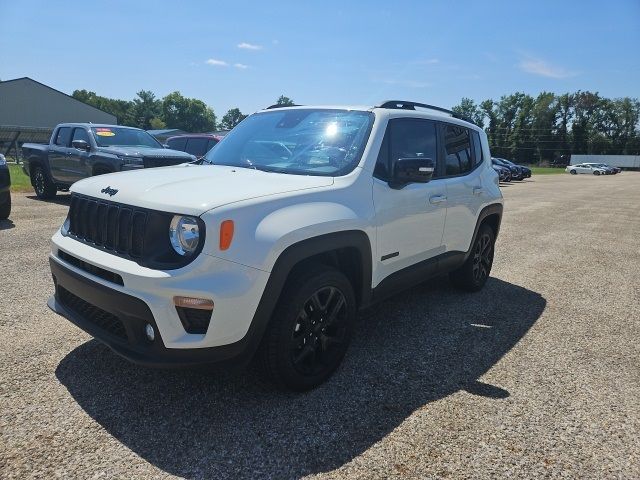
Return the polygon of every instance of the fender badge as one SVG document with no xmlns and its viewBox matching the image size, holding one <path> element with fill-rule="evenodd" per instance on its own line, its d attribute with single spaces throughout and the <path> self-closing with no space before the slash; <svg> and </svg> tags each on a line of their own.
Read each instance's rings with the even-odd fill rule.
<svg viewBox="0 0 640 480">
<path fill-rule="evenodd" d="M 114 196 L 117 192 L 118 194 L 118 189 L 113 189 L 109 186 L 108 186 L 100 191 L 102 192 L 101 193 L 107 194 L 110 196 Z"/>
</svg>

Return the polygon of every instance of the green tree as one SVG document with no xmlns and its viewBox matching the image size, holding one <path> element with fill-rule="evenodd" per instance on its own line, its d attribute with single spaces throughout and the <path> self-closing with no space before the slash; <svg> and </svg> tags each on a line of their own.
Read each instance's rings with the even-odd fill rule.
<svg viewBox="0 0 640 480">
<path fill-rule="evenodd" d="M 276 105 L 283 106 L 291 106 L 295 105 L 293 100 L 288 97 L 281 95 L 277 100 Z"/>
<path fill-rule="evenodd" d="M 460 104 L 453 107 L 452 111 L 466 118 L 470 119 L 480 127 L 484 127 L 485 114 L 483 112 L 480 106 L 476 105 L 472 99 L 463 97 Z"/>
<path fill-rule="evenodd" d="M 122 125 L 135 126 L 136 125 L 132 118 L 132 112 L 133 102 L 124 100 L 115 99 L 99 96 L 95 92 L 84 90 L 76 90 L 72 93 L 72 97 L 106 112 L 116 116 L 118 123 Z"/>
<path fill-rule="evenodd" d="M 167 127 L 166 126 L 165 122 L 161 119 L 157 117 L 155 117 L 150 120 L 150 129 L 161 130 L 159 129 L 164 129 Z"/>
<path fill-rule="evenodd" d="M 197 133 L 215 130 L 216 126 L 216 118 L 213 110 L 200 100 L 183 97 L 177 90 L 167 95 L 162 101 L 162 119 L 168 128 L 177 128 L 189 132 Z"/>
<path fill-rule="evenodd" d="M 221 122 L 219 126 L 220 128 L 230 130 L 247 117 L 248 116 L 243 114 L 238 108 L 234 108 L 229 110 L 222 118 Z"/>
<path fill-rule="evenodd" d="M 137 93 L 137 98 L 133 99 L 133 104 L 131 110 L 131 116 L 133 121 L 137 127 L 147 130 L 151 128 L 151 123 L 152 119 L 157 118 L 161 115 L 162 106 L 162 102 L 156 98 L 154 93 L 150 91 L 142 90 Z"/>
</svg>

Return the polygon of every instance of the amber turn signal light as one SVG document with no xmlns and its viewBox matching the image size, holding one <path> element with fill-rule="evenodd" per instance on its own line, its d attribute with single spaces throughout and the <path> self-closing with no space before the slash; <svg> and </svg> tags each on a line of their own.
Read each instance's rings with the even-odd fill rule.
<svg viewBox="0 0 640 480">
<path fill-rule="evenodd" d="M 175 306 L 179 307 L 195 309 L 206 310 L 213 310 L 214 306 L 214 302 L 211 300 L 198 298 L 178 296 L 174 296 L 173 299 Z"/>
<path fill-rule="evenodd" d="M 227 250 L 230 246 L 232 242 L 234 233 L 234 222 L 231 220 L 226 220 L 221 223 L 220 229 L 220 233 L 219 246 L 220 250 Z"/>
</svg>

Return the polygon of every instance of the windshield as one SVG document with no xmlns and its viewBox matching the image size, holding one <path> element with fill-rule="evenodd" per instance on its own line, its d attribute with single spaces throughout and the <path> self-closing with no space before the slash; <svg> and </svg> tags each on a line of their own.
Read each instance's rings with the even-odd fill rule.
<svg viewBox="0 0 640 480">
<path fill-rule="evenodd" d="M 319 109 L 296 109 L 275 111 L 256 114 L 249 117 L 232 130 L 218 145 L 206 154 L 205 161 L 213 164 L 234 166 L 283 173 L 324 176 L 338 176 L 351 172 L 360 160 L 370 132 L 374 117 L 372 112 Z"/>
<path fill-rule="evenodd" d="M 96 142 L 99 147 L 120 146 L 132 146 L 144 148 L 163 148 L 161 144 L 153 137 L 145 131 L 137 129 L 114 127 L 92 127 L 91 130 Z"/>
</svg>

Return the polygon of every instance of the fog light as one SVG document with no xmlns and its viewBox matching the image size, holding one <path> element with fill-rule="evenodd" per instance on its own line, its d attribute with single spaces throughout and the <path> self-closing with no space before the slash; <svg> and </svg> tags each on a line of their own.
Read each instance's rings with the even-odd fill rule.
<svg viewBox="0 0 640 480">
<path fill-rule="evenodd" d="M 155 337 L 155 332 L 153 326 L 150 324 L 146 324 L 145 328 L 145 332 L 146 336 L 149 341 L 153 341 Z"/>
</svg>

